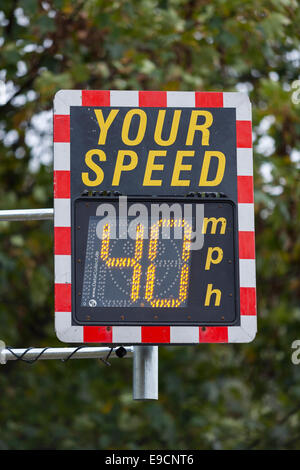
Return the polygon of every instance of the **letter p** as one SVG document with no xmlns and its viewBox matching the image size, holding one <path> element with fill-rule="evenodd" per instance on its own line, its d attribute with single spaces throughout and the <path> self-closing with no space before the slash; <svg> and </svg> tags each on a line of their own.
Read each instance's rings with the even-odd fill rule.
<svg viewBox="0 0 300 470">
<path fill-rule="evenodd" d="M 213 264 L 217 264 L 221 262 L 223 258 L 223 250 L 219 247 L 209 247 L 207 253 L 205 268 L 205 270 L 209 270 L 212 263 Z M 215 255 L 216 253 L 216 257 Z"/>
</svg>

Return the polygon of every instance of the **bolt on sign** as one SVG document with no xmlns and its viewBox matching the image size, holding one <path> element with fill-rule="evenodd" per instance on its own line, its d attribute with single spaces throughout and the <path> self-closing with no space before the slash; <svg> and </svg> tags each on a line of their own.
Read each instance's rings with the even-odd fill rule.
<svg viewBox="0 0 300 470">
<path fill-rule="evenodd" d="M 256 333 L 256 295 L 251 105 L 245 93 L 197 92 L 61 90 L 54 97 L 54 218 L 55 240 L 55 327 L 58 338 L 65 342 L 119 344 L 181 344 L 243 342 L 253 341 Z"/>
</svg>

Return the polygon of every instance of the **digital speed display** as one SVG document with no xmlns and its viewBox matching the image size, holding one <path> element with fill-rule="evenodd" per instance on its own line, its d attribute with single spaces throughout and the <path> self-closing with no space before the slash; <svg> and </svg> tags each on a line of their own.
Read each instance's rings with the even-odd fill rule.
<svg viewBox="0 0 300 470">
<path fill-rule="evenodd" d="M 77 324 L 106 325 L 120 324 L 183 325 L 239 325 L 238 292 L 237 286 L 238 266 L 236 261 L 235 218 L 235 206 L 231 201 L 221 198 L 208 200 L 180 198 L 114 197 L 81 197 L 75 201 L 74 208 L 75 233 L 73 239 L 75 256 L 73 264 L 74 306 L 73 322 Z"/>
<path fill-rule="evenodd" d="M 87 244 L 84 273 L 81 306 L 118 307 L 150 307 L 154 308 L 163 307 L 167 308 L 174 307 L 186 306 L 191 253 L 189 239 L 177 240 L 172 237 L 168 242 L 159 238 L 160 229 L 169 224 L 171 230 L 175 225 L 185 225 L 185 220 L 161 219 L 151 226 L 149 233 L 145 233 L 150 224 L 138 224 L 136 228 L 136 239 L 111 239 L 111 231 L 113 222 L 108 222 L 103 225 L 101 242 L 97 236 L 97 224 L 102 221 L 97 217 L 90 217 Z"/>
</svg>

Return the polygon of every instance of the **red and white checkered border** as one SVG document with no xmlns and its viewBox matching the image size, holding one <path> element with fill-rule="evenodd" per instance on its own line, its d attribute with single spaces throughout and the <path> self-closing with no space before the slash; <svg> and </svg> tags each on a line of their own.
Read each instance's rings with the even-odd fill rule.
<svg viewBox="0 0 300 470">
<path fill-rule="evenodd" d="M 54 180 L 55 282 L 55 328 L 58 339 L 67 343 L 140 344 L 186 344 L 209 343 L 250 343 L 255 337 L 257 329 L 256 304 L 256 283 L 255 260 L 253 177 L 252 136 L 251 121 L 251 105 L 247 94 L 238 92 L 190 92 L 156 91 L 61 90 L 54 97 Z M 239 248 L 241 326 L 218 327 L 176 326 L 73 326 L 71 318 L 71 212 L 70 189 L 70 106 L 183 107 L 223 107 L 236 108 L 237 171 Z"/>
</svg>

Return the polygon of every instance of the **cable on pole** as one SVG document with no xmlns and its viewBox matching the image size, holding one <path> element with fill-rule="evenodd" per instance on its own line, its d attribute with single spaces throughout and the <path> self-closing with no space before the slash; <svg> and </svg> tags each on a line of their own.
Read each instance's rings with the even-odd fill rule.
<svg viewBox="0 0 300 470">
<path fill-rule="evenodd" d="M 92 358 L 101 360 L 105 365 L 109 366 L 112 364 L 107 360 L 111 357 L 121 358 L 126 357 L 128 358 L 133 357 L 133 346 L 128 346 L 126 347 L 122 346 L 107 348 L 109 347 L 88 347 L 83 345 L 73 348 L 65 347 L 67 348 L 54 348 L 50 347 L 38 348 L 31 347 L 19 349 L 6 346 L 4 342 L 0 340 L 0 364 L 6 364 L 8 360 L 20 361 L 29 364 L 33 364 L 39 360 L 50 359 L 57 359 L 66 362 L 71 359 L 79 359 Z"/>
<path fill-rule="evenodd" d="M 23 353 L 19 355 L 14 352 L 13 348 L 7 346 L 6 349 L 11 352 L 11 354 L 15 357 L 17 361 L 21 361 L 30 364 L 32 364 L 38 360 L 47 349 L 50 349 L 47 347 L 43 348 L 42 350 L 35 358 L 31 359 L 25 359 L 24 357 L 31 349 L 35 349 L 32 347 L 28 347 Z"/>
<path fill-rule="evenodd" d="M 76 348 L 73 350 L 74 351 L 70 353 L 69 356 L 68 356 L 65 358 L 61 359 L 62 362 L 66 362 L 72 358 L 79 350 L 85 347 L 86 346 L 80 346 Z"/>
</svg>

